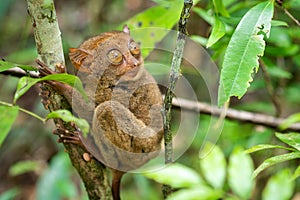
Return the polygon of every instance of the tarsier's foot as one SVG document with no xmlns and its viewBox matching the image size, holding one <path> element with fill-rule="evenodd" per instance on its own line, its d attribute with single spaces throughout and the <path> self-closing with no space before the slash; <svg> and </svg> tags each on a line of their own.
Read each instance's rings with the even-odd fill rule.
<svg viewBox="0 0 300 200">
<path fill-rule="evenodd" d="M 81 146 L 84 150 L 85 148 L 79 136 L 81 134 L 83 134 L 74 126 L 76 130 L 74 131 L 70 131 L 65 129 L 58 125 L 57 124 L 57 129 L 53 131 L 53 135 L 54 134 L 59 136 L 58 142 L 65 143 L 70 143 L 75 144 Z"/>
<path fill-rule="evenodd" d="M 69 143 L 73 144 L 78 145 L 85 151 L 86 151 L 82 156 L 85 161 L 87 162 L 91 161 L 92 157 L 93 156 L 89 153 L 88 152 L 81 140 L 80 135 L 82 135 L 81 131 L 77 129 L 75 125 L 73 124 L 72 126 L 77 130 L 73 131 L 70 131 L 65 129 L 58 125 L 56 130 L 53 131 L 53 135 L 54 134 L 59 136 L 58 142 L 63 143 Z"/>
</svg>

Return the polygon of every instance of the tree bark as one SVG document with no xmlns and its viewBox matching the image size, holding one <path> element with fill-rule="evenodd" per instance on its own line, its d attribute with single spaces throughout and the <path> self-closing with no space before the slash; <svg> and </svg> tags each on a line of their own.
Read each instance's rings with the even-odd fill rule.
<svg viewBox="0 0 300 200">
<path fill-rule="evenodd" d="M 56 65 L 64 66 L 64 57 L 61 39 L 61 35 L 58 24 L 53 0 L 43 1 L 45 0 L 27 0 L 28 12 L 32 22 L 38 55 L 40 60 L 41 60 L 54 71 Z M 64 144 L 66 151 L 69 155 L 71 161 L 81 177 L 84 183 L 87 192 L 90 199 L 111 199 L 111 190 L 108 179 L 105 166 L 93 159 L 91 162 L 86 162 L 82 157 L 84 150 L 77 145 L 71 144 Z M 48 85 L 43 85 L 41 86 L 43 98 L 47 100 L 47 104 L 46 109 L 52 110 L 64 109 L 71 110 L 71 106 L 69 105 L 64 97 L 57 93 Z M 73 126 L 69 123 L 65 123 L 60 120 L 54 120 L 56 126 L 59 126 L 64 129 L 71 131 L 75 131 Z"/>
</svg>

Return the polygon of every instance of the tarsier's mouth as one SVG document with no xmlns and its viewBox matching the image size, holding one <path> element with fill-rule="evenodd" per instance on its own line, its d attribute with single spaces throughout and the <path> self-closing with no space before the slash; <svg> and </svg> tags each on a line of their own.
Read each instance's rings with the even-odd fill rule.
<svg viewBox="0 0 300 200">
<path fill-rule="evenodd" d="M 137 77 L 138 72 L 140 71 L 140 67 L 135 67 L 131 69 L 124 74 L 124 76 L 134 78 L 136 75 Z"/>
<path fill-rule="evenodd" d="M 124 74 L 123 75 L 124 78 L 129 79 L 127 78 L 134 79 L 137 77 L 138 77 L 139 72 L 141 71 L 141 67 L 139 66 L 137 67 L 135 67 L 129 70 Z"/>
</svg>

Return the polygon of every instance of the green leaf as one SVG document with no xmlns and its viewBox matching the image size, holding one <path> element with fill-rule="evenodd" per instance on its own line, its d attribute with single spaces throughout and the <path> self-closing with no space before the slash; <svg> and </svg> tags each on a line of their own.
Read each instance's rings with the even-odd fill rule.
<svg viewBox="0 0 300 200">
<path fill-rule="evenodd" d="M 145 59 L 153 49 L 156 43 L 162 40 L 166 35 L 179 20 L 183 4 L 183 0 L 173 0 L 175 1 L 170 1 L 161 5 L 154 6 L 142 12 L 131 18 L 122 24 L 120 28 L 125 24 L 127 24 L 131 31 L 131 35 L 135 40 L 141 44 L 142 54 Z M 193 2 L 195 4 L 200 1 L 197 0 Z"/>
<path fill-rule="evenodd" d="M 183 165 L 176 163 L 177 164 L 172 164 L 167 166 L 163 169 L 155 172 L 145 173 L 144 172 L 144 176 L 145 176 L 156 181 L 160 183 L 169 185 L 175 188 L 192 187 L 196 185 L 204 185 L 203 181 L 197 172 Z"/>
<path fill-rule="evenodd" d="M 36 71 L 38 70 L 34 67 L 29 65 L 23 65 L 9 62 L 1 60 L 0 61 L 0 72 L 5 71 L 12 68 L 17 67 L 18 67 L 26 71 Z"/>
<path fill-rule="evenodd" d="M 215 10 L 216 13 L 220 13 L 222 16 L 226 17 L 230 17 L 230 16 L 225 7 L 223 4 L 223 0 L 213 0 L 213 2 Z"/>
<path fill-rule="evenodd" d="M 46 76 L 42 78 L 41 77 L 41 81 L 50 80 L 58 81 L 69 85 L 73 87 L 80 92 L 80 93 L 87 102 L 88 98 L 87 95 L 86 95 L 83 87 L 82 84 L 81 80 L 76 76 L 69 74 L 61 73 L 59 74 L 53 74 Z"/>
<path fill-rule="evenodd" d="M 293 147 L 299 151 L 300 151 L 300 133 L 289 133 L 287 134 L 275 133 L 276 137 L 280 139 L 283 142 L 291 146 L 292 147 Z"/>
<path fill-rule="evenodd" d="M 288 23 L 284 21 L 276 20 L 272 20 L 271 22 L 271 26 L 274 27 L 283 26 L 288 27 Z"/>
<path fill-rule="evenodd" d="M 295 171 L 292 177 L 293 180 L 298 179 L 296 178 L 300 177 L 300 164 Z"/>
<path fill-rule="evenodd" d="M 252 178 L 252 174 L 254 170 L 254 166 L 252 160 L 250 156 L 244 152 L 242 148 L 235 148 L 235 149 L 231 155 L 229 160 L 228 171 L 228 178 L 229 184 L 234 193 L 238 195 L 242 198 L 245 199 L 249 199 L 251 195 L 252 191 L 254 187 L 254 181 Z"/>
<path fill-rule="evenodd" d="M 176 192 L 175 192 L 168 197 L 167 200 L 208 200 L 212 200 L 221 199 L 222 195 L 222 191 L 220 190 L 214 190 L 208 187 L 193 187 L 195 188 L 186 189 L 182 189 Z"/>
<path fill-rule="evenodd" d="M 254 171 L 253 176 L 254 178 L 262 171 L 269 167 L 282 162 L 298 158 L 300 158 L 300 153 L 298 152 L 291 152 L 293 153 L 289 153 L 276 156 L 267 159 Z"/>
<path fill-rule="evenodd" d="M 67 84 L 77 89 L 84 98 L 86 100 L 88 99 L 83 88 L 81 80 L 77 77 L 73 75 L 69 74 L 62 73 L 60 74 L 53 74 L 40 78 L 22 77 L 19 81 L 17 87 L 17 89 L 14 96 L 14 103 L 25 93 L 34 85 L 39 82 L 48 80 L 57 81 Z"/>
<path fill-rule="evenodd" d="M 71 112 L 67 110 L 55 110 L 57 111 L 53 111 L 47 115 L 46 119 L 49 120 L 47 119 L 59 118 L 66 122 L 74 122 L 80 129 L 84 135 L 84 137 L 86 137 L 89 131 L 89 126 L 88 122 L 84 119 L 73 116 Z"/>
<path fill-rule="evenodd" d="M 17 188 L 14 188 L 10 189 L 6 191 L 1 194 L 0 195 L 0 200 L 10 200 L 15 199 L 15 198 L 20 192 L 21 191 Z"/>
<path fill-rule="evenodd" d="M 17 89 L 14 96 L 13 103 L 15 104 L 18 99 L 23 95 L 34 85 L 41 80 L 39 78 L 23 77 L 21 79 L 20 77 L 17 87 Z"/>
<path fill-rule="evenodd" d="M 295 186 L 295 182 L 293 181 L 291 181 L 291 174 L 289 169 L 285 169 L 283 170 L 282 170 L 275 175 L 270 178 L 262 194 L 262 199 L 264 200 L 268 200 L 272 199 L 273 200 L 288 200 L 292 198 L 293 192 Z"/>
<path fill-rule="evenodd" d="M 215 188 L 219 189 L 223 187 L 226 175 L 226 162 L 225 157 L 222 151 L 218 146 L 214 145 L 211 143 L 206 143 L 204 147 L 200 153 L 200 157 L 204 158 L 200 160 L 200 167 L 203 175 L 208 182 L 209 183 Z"/>
<path fill-rule="evenodd" d="M 264 36 L 269 36 L 272 16 L 274 7 L 272 1 L 267 1 L 257 5 L 249 10 L 244 16 L 238 25 L 230 40 L 229 44 L 225 53 L 221 74 L 218 96 L 218 105 L 220 106 L 227 102 L 231 96 L 236 96 L 240 98 L 245 94 L 252 80 L 251 74 L 258 69 L 258 58 L 264 54 L 265 45 Z"/>
<path fill-rule="evenodd" d="M 10 175 L 15 176 L 25 173 L 33 171 L 35 171 L 39 168 L 41 167 L 41 163 L 37 161 L 30 160 L 26 160 L 24 161 L 20 161 L 15 164 L 14 165 L 10 167 L 9 172 Z"/>
<path fill-rule="evenodd" d="M 249 149 L 245 150 L 245 153 L 251 153 L 256 152 L 261 150 L 274 149 L 274 148 L 281 149 L 289 150 L 294 151 L 294 149 L 285 147 L 283 146 L 275 145 L 265 144 L 262 144 L 254 146 Z"/>
<path fill-rule="evenodd" d="M 191 39 L 196 42 L 204 46 L 206 46 L 207 42 L 208 42 L 207 38 L 196 35 L 194 35 L 190 36 Z"/>
<path fill-rule="evenodd" d="M 209 48 L 211 46 L 224 36 L 225 34 L 226 28 L 225 30 L 225 25 L 216 15 L 215 17 L 215 21 L 213 27 L 212 32 L 208 40 L 206 47 Z"/>
<path fill-rule="evenodd" d="M 280 124 L 279 128 L 280 130 L 284 130 L 286 129 L 293 124 L 299 122 L 300 120 L 300 113 L 296 113 L 296 114 L 291 115 Z"/>
<path fill-rule="evenodd" d="M 18 115 L 18 107 L 16 106 L 11 106 L 13 107 L 7 106 L 0 105 L 0 131 L 1 129 L 0 136 L 0 148 L 2 144 L 7 135 L 11 129 L 12 126 Z"/>
</svg>

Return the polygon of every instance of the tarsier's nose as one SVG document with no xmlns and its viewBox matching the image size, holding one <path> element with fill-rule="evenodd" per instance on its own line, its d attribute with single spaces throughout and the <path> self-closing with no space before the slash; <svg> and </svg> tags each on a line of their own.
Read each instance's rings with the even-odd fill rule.
<svg viewBox="0 0 300 200">
<path fill-rule="evenodd" d="M 137 59 L 133 56 L 129 55 L 128 57 L 127 55 L 127 63 L 129 67 L 133 68 L 139 66 L 141 63 L 141 61 Z"/>
</svg>

